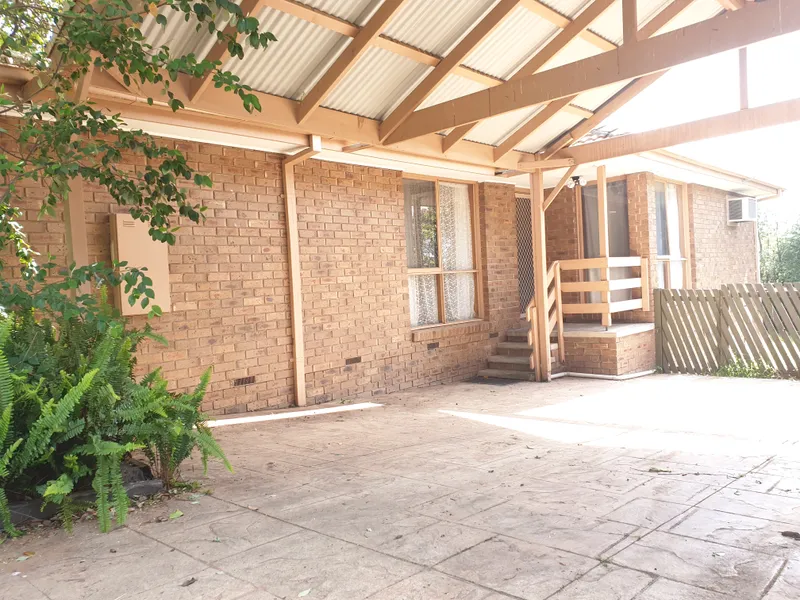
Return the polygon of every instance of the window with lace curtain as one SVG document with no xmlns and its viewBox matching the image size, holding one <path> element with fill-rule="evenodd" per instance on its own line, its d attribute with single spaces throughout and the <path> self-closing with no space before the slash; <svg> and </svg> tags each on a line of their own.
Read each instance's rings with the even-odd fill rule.
<svg viewBox="0 0 800 600">
<path fill-rule="evenodd" d="M 472 188 L 471 184 L 431 180 L 405 179 L 404 184 L 405 206 L 405 222 L 411 325 L 417 327 L 477 319 L 478 268 L 474 245 Z"/>
</svg>

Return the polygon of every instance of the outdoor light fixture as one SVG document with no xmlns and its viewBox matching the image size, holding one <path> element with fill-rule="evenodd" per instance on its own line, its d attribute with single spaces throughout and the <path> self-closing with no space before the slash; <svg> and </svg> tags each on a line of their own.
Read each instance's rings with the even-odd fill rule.
<svg viewBox="0 0 800 600">
<path fill-rule="evenodd" d="M 586 186 L 587 180 L 582 176 L 574 176 L 566 182 L 566 188 L 573 189 L 576 185 L 581 186 Z"/>
</svg>

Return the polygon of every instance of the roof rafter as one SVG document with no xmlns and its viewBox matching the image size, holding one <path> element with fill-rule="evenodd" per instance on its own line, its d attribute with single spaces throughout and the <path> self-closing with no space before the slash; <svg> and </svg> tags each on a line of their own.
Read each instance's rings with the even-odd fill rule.
<svg viewBox="0 0 800 600">
<path fill-rule="evenodd" d="M 566 28 L 570 24 L 571 20 L 538 0 L 523 0 L 523 4 L 527 9 L 562 29 Z M 579 34 L 583 39 L 602 50 L 607 51 L 615 49 L 616 45 L 595 33 L 586 29 Z"/>
<path fill-rule="evenodd" d="M 582 122 L 550 144 L 542 154 L 544 158 L 549 158 L 563 148 L 579 140 L 613 114 L 663 76 L 667 72 L 660 72 L 637 79 L 601 106 L 592 116 Z"/>
<path fill-rule="evenodd" d="M 358 26 L 339 18 L 291 0 L 263 0 L 264 5 L 351 38 L 355 38 L 362 29 Z M 438 57 L 418 49 L 381 35 L 372 41 L 375 47 L 381 48 L 423 64 L 435 67 L 441 61 Z M 459 65 L 456 70 L 458 75 L 486 85 L 496 85 L 503 82 L 503 80 L 478 72 L 463 65 Z"/>
<path fill-rule="evenodd" d="M 730 12 L 642 41 L 625 45 L 615 50 L 546 71 L 417 111 L 386 141 L 391 144 L 502 114 L 667 69 L 687 62 L 800 30 L 800 4 L 793 0 L 763 0 L 745 11 Z"/>
<path fill-rule="evenodd" d="M 555 157 L 573 159 L 579 164 L 599 162 L 619 157 L 666 148 L 687 143 L 800 121 L 800 98 L 786 101 L 743 110 L 641 133 L 620 136 L 596 142 L 579 145 L 560 152 Z"/>
<path fill-rule="evenodd" d="M 589 25 L 611 6 L 614 0 L 596 0 L 572 21 L 522 67 L 511 77 L 510 81 L 514 81 L 536 72 L 555 56 L 574 39 L 587 29 Z M 443 148 L 446 152 L 453 145 L 462 139 L 474 128 L 474 124 L 468 124 L 456 128 L 447 135 L 443 141 Z M 527 123 L 522 123 L 521 128 L 525 127 Z M 565 106 L 569 105 L 568 101 Z"/>
<path fill-rule="evenodd" d="M 559 150 L 578 141 L 612 114 L 616 112 L 663 76 L 666 71 L 637 79 L 609 100 L 592 115 L 550 144 L 543 153 L 544 157 L 549 157 Z M 691 5 L 694 0 L 675 0 L 663 9 L 639 30 L 639 39 L 647 39 L 655 35 L 675 18 Z"/>
<path fill-rule="evenodd" d="M 213 70 L 205 75 L 202 79 L 196 80 L 190 93 L 190 99 L 193 101 L 203 93 L 213 81 Z M 244 18 L 254 16 L 265 6 L 262 0 L 242 0 L 240 7 Z M 205 57 L 206 60 L 215 61 L 222 61 L 228 49 L 227 44 L 220 40 L 217 40 Z M 237 26 L 228 24 L 223 30 L 224 34 L 231 35 L 237 35 Z M 237 37 L 241 41 L 241 33 Z"/>
<path fill-rule="evenodd" d="M 301 102 L 298 108 L 298 122 L 302 124 L 321 103 L 333 89 L 346 75 L 364 53 L 368 47 L 380 34 L 391 20 L 408 0 L 385 0 L 377 11 L 341 53 L 333 64 L 323 75 Z"/>
<path fill-rule="evenodd" d="M 444 57 L 434 69 L 411 92 L 384 120 L 380 128 L 380 135 L 382 140 L 397 129 L 410 114 L 423 103 L 426 99 L 447 76 L 454 72 L 460 63 L 504 21 L 519 4 L 521 0 L 502 0 L 476 24 L 448 55 Z"/>
</svg>

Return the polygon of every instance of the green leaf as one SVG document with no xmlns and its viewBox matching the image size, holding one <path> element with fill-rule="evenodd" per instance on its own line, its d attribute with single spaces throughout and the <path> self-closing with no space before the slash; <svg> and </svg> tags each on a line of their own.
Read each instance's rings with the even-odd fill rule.
<svg viewBox="0 0 800 600">
<path fill-rule="evenodd" d="M 169 517 L 172 520 L 177 519 L 185 515 L 184 514 L 181 510 L 176 510 L 170 514 Z"/>
</svg>

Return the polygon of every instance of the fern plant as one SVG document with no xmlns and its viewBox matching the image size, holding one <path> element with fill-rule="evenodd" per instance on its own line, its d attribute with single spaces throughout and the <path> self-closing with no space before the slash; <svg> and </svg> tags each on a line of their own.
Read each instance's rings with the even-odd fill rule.
<svg viewBox="0 0 800 600">
<path fill-rule="evenodd" d="M 53 322 L 38 318 L 32 311 L 20 311 L 0 320 L 0 519 L 7 531 L 14 531 L 10 524 L 9 496 L 25 498 L 37 497 L 58 506 L 64 525 L 70 529 L 76 506 L 71 497 L 76 490 L 91 488 L 95 490 L 99 526 L 102 531 L 111 530 L 113 514 L 120 525 L 125 520 L 129 504 L 122 475 L 122 464 L 132 452 L 141 452 L 149 459 L 152 471 L 170 488 L 178 482 L 180 464 L 198 449 L 205 467 L 209 458 L 218 458 L 231 467 L 207 426 L 200 408 L 210 380 L 210 370 L 205 373 L 194 392 L 182 394 L 173 393 L 158 369 L 137 382 L 134 376 L 136 348 L 145 339 L 160 339 L 147 329 L 140 331 L 126 329 L 124 321 L 110 314 L 101 319 L 55 318 Z"/>
</svg>

